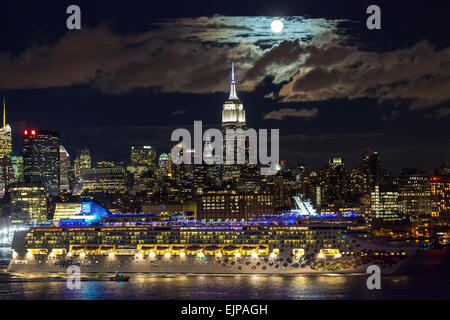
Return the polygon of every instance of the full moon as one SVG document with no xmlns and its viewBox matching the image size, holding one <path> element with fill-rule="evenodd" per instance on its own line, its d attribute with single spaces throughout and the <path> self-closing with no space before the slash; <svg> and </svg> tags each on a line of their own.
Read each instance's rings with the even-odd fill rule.
<svg viewBox="0 0 450 320">
<path fill-rule="evenodd" d="M 283 25 L 282 21 L 278 20 L 273 20 L 271 23 L 271 28 L 272 32 L 276 33 L 280 33 L 283 29 Z"/>
</svg>

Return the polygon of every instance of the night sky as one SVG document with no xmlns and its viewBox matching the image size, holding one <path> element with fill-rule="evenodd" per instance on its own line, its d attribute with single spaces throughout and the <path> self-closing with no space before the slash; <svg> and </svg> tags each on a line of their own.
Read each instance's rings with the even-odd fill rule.
<svg viewBox="0 0 450 320">
<path fill-rule="evenodd" d="M 280 157 L 293 164 L 302 163 L 315 168 L 324 166 L 329 157 L 342 156 L 350 169 L 358 163 L 365 147 L 379 151 L 386 167 L 396 175 L 404 165 L 426 169 L 438 166 L 450 158 L 450 22 L 444 1 L 348 1 L 193 1 L 135 1 L 1 1 L 0 6 L 0 93 L 7 100 L 7 121 L 13 129 L 13 149 L 22 151 L 22 130 L 34 128 L 60 131 L 63 144 L 73 158 L 80 147 L 89 147 L 95 160 L 128 160 L 130 144 L 150 144 L 159 152 L 169 152 L 171 131 L 177 128 L 190 128 L 195 120 L 202 120 L 205 127 L 220 127 L 222 105 L 228 96 L 231 62 L 235 61 L 239 96 L 243 103 L 249 128 L 280 128 Z M 82 29 L 70 31 L 66 27 L 66 6 L 77 3 L 81 8 Z M 381 30 L 368 30 L 366 9 L 371 3 L 381 6 Z M 270 23 L 275 17 L 283 20 L 285 28 L 279 35 L 271 32 Z"/>
</svg>

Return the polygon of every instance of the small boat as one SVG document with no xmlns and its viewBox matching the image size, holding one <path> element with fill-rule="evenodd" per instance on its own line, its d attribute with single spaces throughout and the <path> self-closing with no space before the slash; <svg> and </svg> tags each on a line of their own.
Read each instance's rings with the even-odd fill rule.
<svg viewBox="0 0 450 320">
<path fill-rule="evenodd" d="M 121 282 L 125 282 L 129 280 L 130 277 L 129 276 L 125 276 L 116 272 L 115 276 L 111 277 L 110 280 L 111 281 Z"/>
</svg>

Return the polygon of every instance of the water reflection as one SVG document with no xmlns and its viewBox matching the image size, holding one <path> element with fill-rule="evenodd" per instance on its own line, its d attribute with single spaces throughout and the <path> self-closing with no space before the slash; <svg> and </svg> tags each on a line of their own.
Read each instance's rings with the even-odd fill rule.
<svg viewBox="0 0 450 320">
<path fill-rule="evenodd" d="M 382 290 L 368 290 L 366 286 L 366 276 L 362 275 L 289 275 L 285 276 L 267 275 L 192 275 L 188 274 L 170 275 L 146 274 L 132 274 L 129 282 L 118 283 L 109 281 L 109 274 L 82 274 L 81 290 L 69 290 L 66 285 L 66 274 L 55 274 L 50 276 L 46 274 L 8 274 L 2 273 L 0 277 L 0 299 L 205 299 L 209 300 L 228 299 L 403 299 L 416 299 L 425 298 L 446 299 L 450 298 L 449 289 L 450 277 L 428 277 L 392 276 L 382 277 Z"/>
</svg>

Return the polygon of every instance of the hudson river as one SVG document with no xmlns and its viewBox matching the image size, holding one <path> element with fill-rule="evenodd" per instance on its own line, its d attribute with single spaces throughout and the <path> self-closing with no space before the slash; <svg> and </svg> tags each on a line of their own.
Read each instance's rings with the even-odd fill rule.
<svg viewBox="0 0 450 320">
<path fill-rule="evenodd" d="M 4 271 L 0 274 L 0 299 L 166 299 L 204 299 L 208 300 L 237 299 L 340 299 L 450 299 L 450 275 L 448 271 L 448 263 L 437 263 L 436 257 L 427 258 L 420 261 L 420 275 L 413 271 L 408 275 L 395 275 L 382 277 L 380 290 L 368 290 L 366 286 L 367 275 L 285 275 L 281 276 L 233 275 L 184 275 L 180 274 L 168 275 L 144 274 L 132 274 L 129 282 L 118 283 L 109 281 L 110 274 L 89 274 L 83 275 L 80 289 L 69 290 L 66 285 L 65 274 L 9 274 Z M 7 254 L 5 249 L 0 249 L 0 268 L 7 268 Z M 442 259 L 442 253 L 439 261 L 444 260 L 448 262 L 448 253 Z"/>
</svg>

